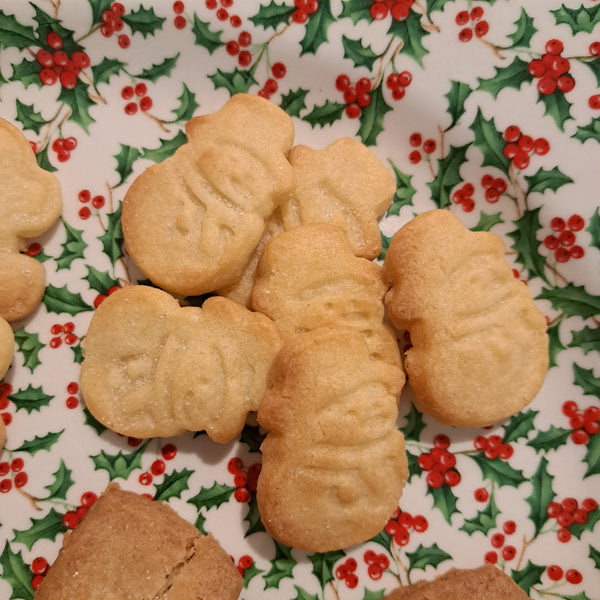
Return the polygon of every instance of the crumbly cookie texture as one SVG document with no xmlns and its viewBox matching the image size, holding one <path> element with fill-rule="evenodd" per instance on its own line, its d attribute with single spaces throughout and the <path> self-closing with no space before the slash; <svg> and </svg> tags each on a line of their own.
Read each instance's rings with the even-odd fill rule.
<svg viewBox="0 0 600 600">
<path fill-rule="evenodd" d="M 294 128 L 291 118 L 275 104 L 252 94 L 236 94 L 217 112 L 192 118 L 186 125 L 187 142 L 177 150 L 173 156 L 145 170 L 132 184 L 123 200 L 122 223 L 126 248 L 136 264 L 153 283 L 177 295 L 200 295 L 237 282 L 242 276 L 264 232 L 265 222 L 276 208 L 290 199 L 294 181 L 293 170 L 287 159 L 294 137 Z"/>
<path fill-rule="evenodd" d="M 27 315 L 39 305 L 44 294 L 46 274 L 43 265 L 36 259 L 20 252 L 25 249 L 25 239 L 39 236 L 48 230 L 60 216 L 62 205 L 62 196 L 59 181 L 55 176 L 39 167 L 28 141 L 20 131 L 6 120 L 0 119 L 0 170 L 3 184 L 0 199 L 0 316 L 8 321 L 15 321 Z"/>
<path fill-rule="evenodd" d="M 0 380 L 4 377 L 10 366 L 14 352 L 14 335 L 11 326 L 7 321 L 0 317 Z M 6 432 L 4 423 L 2 419 L 0 419 L 0 453 L 4 446 L 6 438 Z"/>
<path fill-rule="evenodd" d="M 495 566 L 489 564 L 473 569 L 453 569 L 431 581 L 420 581 L 414 584 L 397 588 L 385 596 L 383 600 L 528 600 L 529 596 L 505 573 Z"/>
<path fill-rule="evenodd" d="M 300 333 L 325 326 L 340 325 L 352 327 L 361 333 L 367 342 L 372 357 L 400 365 L 400 355 L 395 335 L 390 326 L 384 322 L 384 308 L 383 299 L 388 287 L 381 267 L 372 261 L 355 256 L 348 238 L 342 229 L 327 223 L 311 223 L 283 232 L 266 243 L 258 265 L 256 282 L 251 295 L 251 307 L 270 317 L 279 327 L 286 340 Z"/>
<path fill-rule="evenodd" d="M 232 561 L 212 535 L 201 535 L 195 527 L 180 517 L 167 504 L 121 489 L 113 482 L 89 509 L 77 527 L 65 535 L 59 555 L 35 593 L 34 600 L 58 600 L 81 598 L 89 600 L 183 600 L 236 600 L 241 592 L 243 581 Z"/>
<path fill-rule="evenodd" d="M 418 406 L 442 423 L 464 427 L 487 426 L 517 413 L 533 399 L 542 385 L 548 366 L 548 340 L 545 317 L 537 307 L 526 285 L 514 278 L 511 268 L 505 258 L 505 245 L 499 237 L 489 232 L 471 232 L 448 210 L 435 210 L 417 215 L 395 234 L 386 253 L 383 270 L 392 287 L 385 297 L 389 317 L 396 328 L 409 330 L 412 346 L 406 353 L 404 363 Z"/>
<path fill-rule="evenodd" d="M 128 286 L 110 295 L 96 310 L 83 343 L 84 359 L 81 366 L 80 383 L 86 406 L 101 423 L 120 434 L 141 438 L 177 435 L 186 430 L 195 431 L 205 430 L 212 439 L 218 442 L 230 441 L 241 432 L 249 411 L 255 411 L 265 391 L 270 367 L 281 345 L 281 337 L 278 329 L 268 317 L 251 311 L 226 298 L 214 296 L 205 301 L 202 307 L 183 307 L 167 292 L 147 286 Z"/>
<path fill-rule="evenodd" d="M 396 508 L 408 475 L 404 438 L 396 426 L 398 398 L 402 387 L 403 374 L 399 366 L 380 360 L 372 360 L 365 339 L 355 329 L 338 326 L 302 333 L 285 343 L 274 363 L 269 389 L 259 406 L 258 421 L 268 432 L 261 448 L 263 459 L 261 474 L 258 481 L 257 500 L 261 518 L 268 533 L 284 544 L 313 552 L 326 552 L 366 541 L 382 529 Z"/>
</svg>

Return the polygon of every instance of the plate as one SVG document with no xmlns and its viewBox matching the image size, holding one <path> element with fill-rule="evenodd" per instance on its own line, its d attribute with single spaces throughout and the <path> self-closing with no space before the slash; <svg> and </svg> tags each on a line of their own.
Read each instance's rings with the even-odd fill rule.
<svg viewBox="0 0 600 600">
<path fill-rule="evenodd" d="M 377 599 L 396 586 L 434 577 L 452 567 L 475 567 L 491 561 L 513 577 L 533 598 L 599 598 L 600 404 L 600 217 L 598 195 L 600 152 L 600 2 L 515 2 L 319 0 L 128 2 L 122 7 L 103 0 L 28 3 L 4 0 L 0 4 L 0 115 L 20 128 L 31 143 L 40 164 L 61 179 L 64 201 L 61 220 L 45 235 L 23 248 L 46 266 L 47 286 L 42 305 L 30 316 L 13 324 L 17 353 L 1 387 L 0 409 L 8 431 L 0 468 L 0 597 L 14 599 L 29 598 L 58 552 L 64 533 L 78 522 L 87 502 L 111 481 L 169 503 L 184 518 L 216 536 L 244 574 L 244 599 Z M 250 423 L 235 442 L 218 446 L 200 432 L 170 439 L 134 440 L 107 431 L 86 412 L 78 384 L 81 344 L 96 305 L 117 287 L 138 282 L 139 274 L 123 254 L 119 204 L 133 179 L 150 165 L 171 155 L 184 141 L 183 125 L 193 115 L 215 111 L 235 92 L 259 93 L 285 109 L 295 119 L 296 141 L 319 149 L 343 135 L 357 138 L 375 152 L 397 178 L 397 193 L 381 223 L 382 259 L 392 234 L 417 213 L 436 208 L 451 210 L 469 229 L 495 232 L 503 238 L 515 277 L 527 285 L 548 321 L 551 366 L 538 397 L 520 413 L 488 430 L 462 430 L 444 427 L 413 408 L 408 391 L 401 400 L 398 426 L 406 436 L 411 475 L 395 516 L 381 533 L 362 545 L 324 554 L 303 553 L 274 542 L 263 530 L 253 492 L 228 467 L 237 458 L 252 481 L 260 460 L 261 431 Z M 78 69 L 42 67 L 48 53 L 62 50 Z M 440 449 L 451 459 L 442 479 L 426 468 Z"/>
</svg>

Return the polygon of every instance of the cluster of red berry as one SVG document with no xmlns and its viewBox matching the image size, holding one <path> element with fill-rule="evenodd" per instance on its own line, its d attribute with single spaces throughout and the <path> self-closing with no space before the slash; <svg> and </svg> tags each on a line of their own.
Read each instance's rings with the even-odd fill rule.
<svg viewBox="0 0 600 600">
<path fill-rule="evenodd" d="M 137 113 L 139 108 L 141 111 L 146 112 L 152 107 L 153 103 L 152 99 L 147 94 L 147 85 L 143 82 L 139 82 L 134 86 L 125 86 L 121 91 L 121 96 L 124 100 L 128 101 L 125 106 L 124 110 L 126 114 L 133 115 Z"/>
<path fill-rule="evenodd" d="M 67 384 L 66 389 L 67 393 L 69 394 L 65 402 L 67 409 L 75 409 L 79 404 L 79 400 L 76 395 L 79 391 L 79 386 L 77 382 L 73 381 Z"/>
<path fill-rule="evenodd" d="M 216 16 L 218 20 L 223 21 L 229 20 L 231 27 L 237 27 L 241 26 L 242 22 L 241 18 L 237 15 L 231 15 L 227 9 L 233 5 L 233 0 L 220 0 L 221 7 L 219 9 L 217 0 L 205 0 L 206 7 L 210 10 L 216 10 Z"/>
<path fill-rule="evenodd" d="M 358 585 L 358 577 L 355 572 L 358 565 L 356 560 L 349 556 L 345 561 L 336 568 L 334 573 L 336 578 L 342 581 L 344 581 L 347 587 L 353 589 Z"/>
<path fill-rule="evenodd" d="M 569 422 L 572 430 L 571 438 L 574 443 L 579 445 L 583 445 L 588 443 L 590 435 L 596 435 L 600 430 L 600 407 L 593 405 L 589 406 L 581 412 L 576 402 L 572 400 L 568 400 L 563 403 L 562 411 L 565 416 L 569 417 Z"/>
<path fill-rule="evenodd" d="M 371 81 L 365 77 L 359 79 L 354 86 L 352 85 L 349 77 L 344 74 L 340 74 L 336 79 L 335 86 L 338 91 L 342 92 L 345 104 L 346 104 L 345 113 L 350 118 L 358 118 L 362 113 L 362 109 L 367 107 L 371 102 L 371 98 L 370 94 L 371 88 Z"/>
<path fill-rule="evenodd" d="M 293 22 L 299 24 L 303 24 L 307 22 L 310 15 L 316 13 L 319 7 L 319 3 L 318 0 L 294 0 L 294 5 L 295 9 L 292 14 L 291 18 Z"/>
<path fill-rule="evenodd" d="M 583 579 L 581 572 L 576 569 L 568 569 L 565 573 L 559 565 L 554 564 L 549 566 L 546 571 L 549 579 L 556 582 L 561 580 L 564 576 L 567 582 L 575 585 L 581 583 Z"/>
<path fill-rule="evenodd" d="M 237 562 L 236 567 L 241 576 L 244 577 L 245 571 L 253 566 L 254 562 L 253 558 L 249 555 L 242 555 Z M 235 560 L 231 557 L 233 561 L 235 565 Z"/>
<path fill-rule="evenodd" d="M 270 99 L 270 97 L 278 91 L 279 85 L 277 81 L 278 79 L 282 79 L 286 73 L 286 66 L 281 62 L 277 62 L 272 65 L 271 70 L 272 77 L 267 79 L 262 89 L 258 91 L 258 95 L 266 99 Z"/>
<path fill-rule="evenodd" d="M 456 463 L 456 456 L 448 450 L 450 443 L 450 439 L 444 434 L 439 434 L 435 436 L 433 441 L 434 447 L 430 452 L 421 454 L 418 458 L 417 463 L 422 470 L 427 472 L 426 482 L 429 487 L 434 489 L 439 488 L 445 484 L 451 487 L 456 486 L 461 480 L 461 474 L 455 469 Z"/>
<path fill-rule="evenodd" d="M 430 138 L 423 141 L 421 134 L 416 132 L 409 136 L 409 142 L 410 146 L 417 148 L 421 147 L 423 152 L 428 155 L 434 152 L 437 146 L 436 141 Z M 410 152 L 409 157 L 409 161 L 413 164 L 417 164 L 421 161 L 422 157 L 421 151 L 417 149 Z"/>
<path fill-rule="evenodd" d="M 49 343 L 50 347 L 55 349 L 61 346 L 63 342 L 67 345 L 72 346 L 79 340 L 78 336 L 74 334 L 75 328 L 75 324 L 72 322 L 67 322 L 63 324 L 56 323 L 51 326 L 50 331 L 53 337 L 51 339 Z"/>
<path fill-rule="evenodd" d="M 252 37 L 250 33 L 244 30 L 239 33 L 237 40 L 231 40 L 227 42 L 226 49 L 227 53 L 232 56 L 238 56 L 238 64 L 242 67 L 248 67 L 252 61 L 252 57 L 251 52 L 242 48 L 248 48 L 252 41 Z"/>
<path fill-rule="evenodd" d="M 176 0 L 172 6 L 173 11 L 176 15 L 173 20 L 174 25 L 176 29 L 184 29 L 187 24 L 187 20 L 183 14 L 185 7 L 184 3 L 180 0 Z"/>
<path fill-rule="evenodd" d="M 494 203 L 498 201 L 500 196 L 506 192 L 507 188 L 507 183 L 502 177 L 495 178 L 489 174 L 484 174 L 481 180 L 481 184 L 485 191 L 485 198 L 488 203 Z"/>
<path fill-rule="evenodd" d="M 487 459 L 492 460 L 498 458 L 505 461 L 509 460 L 512 457 L 514 450 L 510 443 L 505 443 L 502 437 L 496 434 L 493 434 L 487 437 L 483 436 L 477 436 L 473 442 L 475 449 L 484 453 L 484 455 Z"/>
<path fill-rule="evenodd" d="M 233 457 L 228 462 L 228 470 L 234 477 L 234 484 L 236 487 L 234 494 L 236 500 L 241 503 L 250 501 L 251 493 L 256 492 L 258 480 L 262 466 L 260 463 L 253 463 L 245 470 L 244 464 L 241 458 L 237 457 Z"/>
<path fill-rule="evenodd" d="M 23 470 L 25 465 L 24 460 L 20 457 L 12 459 L 10 463 L 6 461 L 0 462 L 0 477 L 4 477 L 10 473 L 12 477 L 14 477 L 14 486 L 17 488 L 21 488 L 28 482 L 28 474 Z M 7 493 L 12 489 L 13 483 L 13 479 L 5 478 L 0 481 L 0 493 Z"/>
<path fill-rule="evenodd" d="M 497 532 L 492 535 L 490 542 L 494 550 L 491 550 L 486 553 L 484 559 L 486 563 L 494 564 L 499 560 L 498 551 L 500 551 L 501 556 L 505 561 L 509 561 L 515 558 L 516 554 L 516 547 L 510 544 L 505 544 L 505 536 L 514 534 L 516 530 L 516 525 L 515 521 L 509 520 L 504 523 L 503 528 L 503 532 Z"/>
<path fill-rule="evenodd" d="M 92 205 L 93 208 L 97 210 L 101 208 L 105 205 L 105 197 L 102 195 L 92 195 L 89 189 L 84 189 L 79 192 L 78 197 L 79 201 L 84 205 L 78 212 L 80 219 L 85 220 L 89 219 L 92 214 L 92 211 L 88 205 L 88 203 Z"/>
<path fill-rule="evenodd" d="M 453 192 L 451 199 L 453 203 L 461 206 L 464 212 L 470 212 L 474 209 L 475 203 L 472 197 L 475 190 L 474 186 L 470 182 L 466 182 L 459 188 Z"/>
<path fill-rule="evenodd" d="M 399 72 L 401 73 L 394 72 L 389 74 L 386 79 L 386 87 L 391 90 L 392 98 L 397 101 L 405 97 L 406 89 L 412 82 L 412 76 L 410 72 L 406 71 Z"/>
<path fill-rule="evenodd" d="M 484 15 L 484 11 L 482 7 L 476 6 L 469 11 L 465 10 L 458 12 L 455 18 L 456 24 L 463 28 L 459 31 L 458 38 L 461 42 L 469 42 L 473 37 L 473 35 L 480 38 L 486 35 L 489 30 L 489 23 L 482 18 Z"/>
<path fill-rule="evenodd" d="M 122 288 L 123 287 L 119 285 L 115 285 L 108 289 L 106 294 L 98 294 L 94 300 L 93 304 L 96 309 L 108 296 L 112 294 L 116 291 Z"/>
<path fill-rule="evenodd" d="M 415 0 L 374 0 L 374 1 L 370 8 L 370 15 L 375 20 L 383 20 L 390 14 L 395 21 L 403 21 L 407 19 L 410 13 L 410 10 Z"/>
<path fill-rule="evenodd" d="M 560 542 L 565 543 L 570 541 L 572 534 L 569 528 L 574 524 L 578 524 L 582 525 L 588 521 L 590 513 L 598 508 L 598 502 L 592 498 L 587 498 L 582 501 L 580 506 L 576 498 L 568 497 L 560 501 L 553 501 L 548 504 L 546 511 L 548 517 L 556 520 L 559 527 L 557 538 Z"/>
<path fill-rule="evenodd" d="M 60 162 L 66 162 L 70 157 L 71 152 L 76 148 L 77 144 L 77 140 L 74 136 L 70 136 L 66 138 L 58 138 L 53 141 L 52 145 L 52 149 L 56 154 L 57 160 Z"/>
<path fill-rule="evenodd" d="M 2 382 L 0 385 L 0 411 L 5 411 L 9 407 L 10 395 L 13 391 L 13 387 L 10 383 L 6 382 Z M 5 426 L 8 426 L 12 421 L 12 417 L 11 413 L 7 412 L 2 412 L 0 415 L 2 419 Z"/>
<path fill-rule="evenodd" d="M 73 529 L 78 525 L 85 514 L 94 503 L 98 497 L 94 492 L 88 491 L 82 494 L 79 506 L 74 510 L 67 511 L 63 517 L 63 524 L 69 529 Z"/>
<path fill-rule="evenodd" d="M 81 70 L 90 66 L 90 60 L 88 54 L 82 51 L 76 51 L 70 56 L 62 49 L 63 45 L 63 41 L 60 35 L 55 32 L 51 31 L 46 35 L 46 42 L 49 49 L 42 48 L 36 52 L 36 57 L 37 61 L 41 66 L 39 77 L 42 84 L 48 86 L 53 85 L 59 80 L 62 87 L 68 89 L 73 89 L 77 84 L 79 74 Z"/>
<path fill-rule="evenodd" d="M 123 30 L 124 24 L 122 17 L 125 13 L 125 8 L 123 4 L 119 2 L 113 2 L 109 10 L 104 10 L 102 13 L 102 18 L 103 24 L 100 29 L 102 35 L 107 38 L 111 37 L 114 33 L 118 33 Z M 129 47 L 132 42 L 127 34 L 119 34 L 117 40 L 118 44 L 121 48 L 125 49 Z"/>
<path fill-rule="evenodd" d="M 30 569 L 33 575 L 32 578 L 31 583 L 33 590 L 37 590 L 50 568 L 47 560 L 43 557 L 35 557 L 30 566 Z"/>
<path fill-rule="evenodd" d="M 531 60 L 528 66 L 528 71 L 533 77 L 537 79 L 537 88 L 540 94 L 545 95 L 553 94 L 557 90 L 566 93 L 570 92 L 575 86 L 575 81 L 569 73 L 570 67 L 570 61 L 561 55 L 564 49 L 563 43 L 557 39 L 549 39 L 545 46 L 545 53 L 541 58 Z"/>
<path fill-rule="evenodd" d="M 568 262 L 571 258 L 576 259 L 582 258 L 585 252 L 582 246 L 576 244 L 576 232 L 582 230 L 585 225 L 585 221 L 579 214 L 573 214 L 566 221 L 559 217 L 554 217 L 550 223 L 550 227 L 556 233 L 545 236 L 544 243 L 545 247 L 554 252 L 554 256 L 557 261 L 561 263 Z"/>
<path fill-rule="evenodd" d="M 414 516 L 410 513 L 405 511 L 401 511 L 398 507 L 393 515 L 388 521 L 384 529 L 387 534 L 393 537 L 395 543 L 399 546 L 404 546 L 408 544 L 410 540 L 410 533 L 411 529 L 419 533 L 427 530 L 428 526 L 428 521 L 424 516 L 419 514 Z"/>
<path fill-rule="evenodd" d="M 141 473 L 138 479 L 141 484 L 145 486 L 149 485 L 153 482 L 154 478 L 163 475 L 166 469 L 166 462 L 171 460 L 177 455 L 177 449 L 175 445 L 170 443 L 162 447 L 161 452 L 162 458 L 155 459 L 151 465 L 149 470 Z"/>
<path fill-rule="evenodd" d="M 530 162 L 530 158 L 533 154 L 542 155 L 547 154 L 550 149 L 548 141 L 544 138 L 537 138 L 535 139 L 528 135 L 522 133 L 519 127 L 515 125 L 511 125 L 504 130 L 503 137 L 506 143 L 503 150 L 504 156 L 510 160 L 516 169 L 522 170 L 528 167 Z"/>
<path fill-rule="evenodd" d="M 390 563 L 386 554 L 382 553 L 377 553 L 372 550 L 367 550 L 364 554 L 363 558 L 366 565 L 368 565 L 368 574 L 371 579 L 378 580 L 382 577 L 383 572 L 388 569 Z"/>
</svg>

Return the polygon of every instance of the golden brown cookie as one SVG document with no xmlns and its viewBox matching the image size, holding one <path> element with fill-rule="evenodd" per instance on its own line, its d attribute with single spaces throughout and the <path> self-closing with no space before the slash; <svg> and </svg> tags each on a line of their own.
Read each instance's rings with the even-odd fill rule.
<svg viewBox="0 0 600 600">
<path fill-rule="evenodd" d="M 123 201 L 122 223 L 126 248 L 136 264 L 149 279 L 164 289 L 179 295 L 200 295 L 234 283 L 240 279 L 263 234 L 265 223 L 275 208 L 289 199 L 293 188 L 293 171 L 286 158 L 293 142 L 294 130 L 291 118 L 275 104 L 252 94 L 234 95 L 218 112 L 192 118 L 186 125 L 187 143 L 180 147 L 173 156 L 147 169 L 132 184 Z"/>
<path fill-rule="evenodd" d="M 204 430 L 217 442 L 228 442 L 242 431 L 248 412 L 256 410 L 265 390 L 271 364 L 281 344 L 279 331 L 272 321 L 263 315 L 254 313 L 226 298 L 211 297 L 200 307 L 180 307 L 177 301 L 165 291 L 145 286 L 129 286 L 111 294 L 96 310 L 83 343 L 84 356 L 80 376 L 81 389 L 88 409 L 104 425 L 121 434 L 140 438 L 177 435 L 186 430 L 197 431 Z"/>
<path fill-rule="evenodd" d="M 445 424 L 466 427 L 486 426 L 517 413 L 532 400 L 542 385 L 548 366 L 548 340 L 545 317 L 536 306 L 527 286 L 515 278 L 505 258 L 505 245 L 497 235 L 487 232 L 471 232 L 448 210 L 434 210 L 419 215 L 404 226 L 393 236 L 384 261 L 384 272 L 392 286 L 385 299 L 390 319 L 395 326 L 409 331 L 412 345 L 404 357 L 409 384 L 421 409 Z"/>
<path fill-rule="evenodd" d="M 55 176 L 39 167 L 28 141 L 18 129 L 7 121 L 0 119 L 0 172 L 3 184 L 0 199 L 0 317 L 12 321 L 22 318 L 39 305 L 45 290 L 45 269 L 38 260 L 20 252 L 25 248 L 25 239 L 39 236 L 48 230 L 59 217 L 62 205 L 61 185 Z"/>
<path fill-rule="evenodd" d="M 270 317 L 279 327 L 286 340 L 300 333 L 331 325 L 345 325 L 360 331 L 367 342 L 373 358 L 380 358 L 394 364 L 400 364 L 400 356 L 395 335 L 389 326 L 384 323 L 384 311 L 383 298 L 388 287 L 380 266 L 369 260 L 355 256 L 347 237 L 338 227 L 325 223 L 311 223 L 286 231 L 271 239 L 265 246 L 258 265 L 256 282 L 251 295 L 252 308 Z"/>
<path fill-rule="evenodd" d="M 431 581 L 420 581 L 414 584 L 397 588 L 385 596 L 383 600 L 528 600 L 529 596 L 505 573 L 495 566 L 489 564 L 473 569 L 453 569 Z"/>
<path fill-rule="evenodd" d="M 345 327 L 330 327 L 300 334 L 284 344 L 274 363 L 269 390 L 259 405 L 258 421 L 268 432 L 261 448 L 263 459 L 261 473 L 258 482 L 257 499 L 262 521 L 268 533 L 284 544 L 313 552 L 325 552 L 365 541 L 381 530 L 396 508 L 408 475 L 407 460 L 403 435 L 396 427 L 397 403 L 403 381 L 401 368 L 381 360 L 371 360 L 365 339 L 355 330 Z"/>
<path fill-rule="evenodd" d="M 65 535 L 60 553 L 34 594 L 35 600 L 55 600 L 76 599 L 97 600 L 123 600 L 130 597 L 139 600 L 236 600 L 241 592 L 243 581 L 229 556 L 211 535 L 204 536 L 192 525 L 180 517 L 166 504 L 131 492 L 120 490 L 116 484 L 110 484 L 107 489 L 88 510 L 77 527 Z"/>
</svg>

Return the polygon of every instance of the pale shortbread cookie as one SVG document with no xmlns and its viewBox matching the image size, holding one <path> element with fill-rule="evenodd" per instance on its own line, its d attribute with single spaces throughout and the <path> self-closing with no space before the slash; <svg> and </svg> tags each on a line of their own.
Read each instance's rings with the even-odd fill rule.
<svg viewBox="0 0 600 600">
<path fill-rule="evenodd" d="M 89 509 L 75 529 L 66 533 L 60 553 L 34 594 L 35 600 L 58 600 L 75 599 L 98 600 L 184 600 L 236 600 L 241 592 L 243 580 L 229 556 L 212 535 L 203 535 L 166 504 L 135 493 L 121 490 L 113 482 Z"/>
<path fill-rule="evenodd" d="M 228 442 L 240 433 L 246 421 L 247 412 L 256 410 L 265 390 L 271 364 L 281 344 L 279 331 L 272 321 L 262 314 L 254 313 L 226 298 L 212 297 L 205 301 L 202 307 L 183 307 L 167 292 L 146 286 L 128 286 L 110 295 L 97 309 L 83 342 L 84 358 L 81 368 L 80 383 L 86 405 L 96 419 L 109 428 L 121 434 L 141 438 L 177 435 L 186 430 L 195 431 L 205 430 L 212 439 L 219 442 Z"/>
<path fill-rule="evenodd" d="M 265 222 L 277 206 L 289 200 L 294 181 L 293 170 L 286 158 L 295 137 L 292 119 L 272 102 L 250 94 L 234 95 L 218 112 L 192 118 L 186 125 L 187 143 L 180 147 L 173 156 L 145 170 L 132 184 L 123 201 L 122 223 L 126 249 L 142 272 L 153 282 L 164 289 L 182 296 L 203 294 L 237 282 L 242 276 L 263 234 Z"/>
<path fill-rule="evenodd" d="M 14 335 L 11 327 L 7 321 L 0 317 L 0 381 L 4 377 L 10 366 L 14 352 Z M 0 453 L 4 446 L 6 438 L 6 432 L 3 420 L 0 417 Z"/>
<path fill-rule="evenodd" d="M 392 287 L 385 299 L 392 324 L 409 331 L 412 345 L 404 358 L 409 384 L 421 409 L 445 424 L 466 427 L 486 426 L 517 413 L 532 400 L 542 385 L 548 366 L 548 340 L 545 317 L 536 306 L 527 286 L 515 278 L 505 258 L 505 245 L 497 235 L 487 232 L 471 232 L 448 210 L 434 210 L 419 215 L 404 226 L 393 236 L 384 261 L 384 270 Z"/>
<path fill-rule="evenodd" d="M 258 507 L 267 532 L 281 543 L 312 552 L 324 552 L 342 548 L 368 540 L 382 529 L 396 508 L 408 475 L 407 460 L 403 435 L 396 427 L 397 405 L 404 378 L 400 367 L 381 360 L 371 360 L 366 342 L 356 330 L 345 327 L 331 327 L 300 334 L 284 344 L 274 363 L 269 389 L 259 406 L 258 421 L 268 432 L 261 448 L 263 458 L 257 493 Z"/>
<path fill-rule="evenodd" d="M 303 332 L 330 325 L 346 325 L 360 332 L 367 342 L 372 356 L 396 364 L 400 364 L 400 355 L 395 334 L 384 321 L 384 310 L 383 299 L 388 287 L 381 267 L 372 261 L 354 256 L 347 236 L 338 227 L 325 223 L 310 223 L 284 232 L 268 241 L 264 248 L 258 265 L 256 282 L 251 294 L 251 307 L 273 319 L 286 339 Z"/>
<path fill-rule="evenodd" d="M 29 142 L 17 128 L 5 120 L 0 119 L 0 175 L 2 182 L 2 193 L 0 197 L 0 317 L 12 321 L 22 318 L 39 305 L 44 294 L 46 274 L 43 265 L 36 259 L 21 253 L 25 248 L 25 239 L 39 236 L 48 230 L 60 216 L 62 201 L 60 184 L 55 176 L 39 167 Z"/>
</svg>

